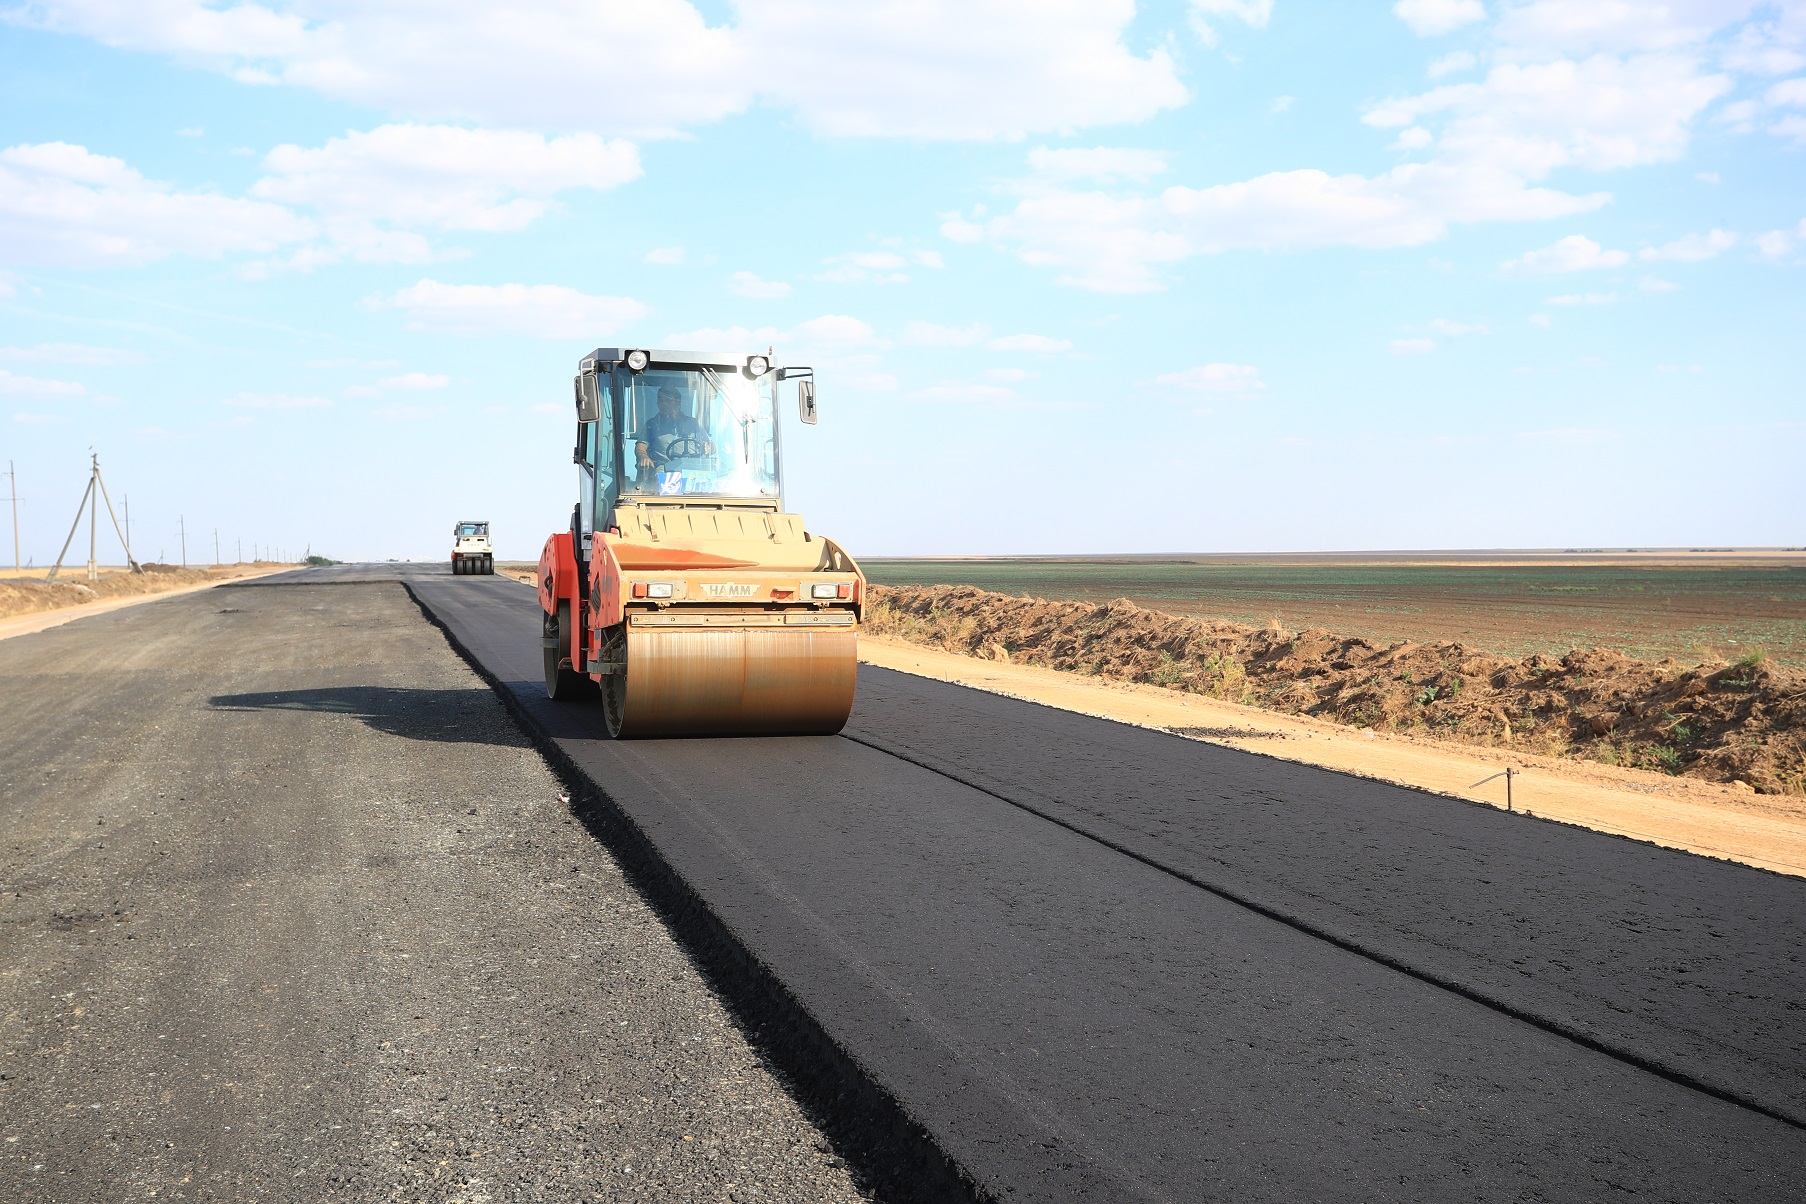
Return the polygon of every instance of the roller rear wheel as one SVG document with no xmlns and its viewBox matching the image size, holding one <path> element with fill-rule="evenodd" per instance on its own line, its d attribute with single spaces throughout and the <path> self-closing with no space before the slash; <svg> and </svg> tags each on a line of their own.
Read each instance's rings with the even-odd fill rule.
<svg viewBox="0 0 1806 1204">
<path fill-rule="evenodd" d="M 555 614 L 543 615 L 542 638 L 546 692 L 549 699 L 565 701 L 595 697 L 596 685 L 588 676 L 571 669 L 569 658 L 571 628 L 570 603 L 561 600 Z"/>
</svg>

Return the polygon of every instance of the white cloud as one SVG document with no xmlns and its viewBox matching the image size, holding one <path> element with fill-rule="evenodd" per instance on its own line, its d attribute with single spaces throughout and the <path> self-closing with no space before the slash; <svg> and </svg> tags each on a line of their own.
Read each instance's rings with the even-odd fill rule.
<svg viewBox="0 0 1806 1204">
<path fill-rule="evenodd" d="M 990 350 L 1047 353 L 1070 350 L 1072 345 L 1069 341 L 1041 335 L 1025 333 L 992 338 L 985 344 Z"/>
<path fill-rule="evenodd" d="M 1666 0 L 1662 3 L 1637 3 L 1626 0 L 1535 0 L 1505 6 L 1493 33 L 1505 45 L 1529 52 L 1575 54 L 1597 52 L 1617 53 L 1674 50 L 1699 44 L 1719 29 L 1743 19 L 1756 5 L 1756 0 Z"/>
<path fill-rule="evenodd" d="M 334 404 L 325 397 L 279 394 L 262 394 L 243 392 L 236 396 L 225 400 L 224 405 L 236 408 L 268 410 L 288 410 L 326 407 Z"/>
<path fill-rule="evenodd" d="M 911 277 L 900 269 L 909 265 L 909 260 L 901 254 L 887 251 L 842 254 L 823 261 L 828 270 L 817 276 L 820 280 L 841 283 L 894 283 L 907 282 Z"/>
<path fill-rule="evenodd" d="M 578 188 L 605 190 L 637 178 L 642 173 L 635 145 L 585 132 L 551 138 L 535 133 L 438 125 L 392 124 L 330 140 L 313 150 L 290 144 L 278 146 L 265 157 L 266 175 L 250 189 L 258 198 L 311 207 L 327 215 L 413 227 L 492 232 L 520 230 L 548 212 L 558 192 Z"/>
<path fill-rule="evenodd" d="M 940 402 L 969 402 L 992 403 L 1014 401 L 1019 397 L 1015 390 L 1001 385 L 991 385 L 968 382 L 945 382 L 917 391 L 910 395 L 917 400 Z"/>
<path fill-rule="evenodd" d="M 1390 149 L 1407 150 L 1416 150 L 1426 148 L 1434 142 L 1434 135 L 1422 126 L 1411 126 L 1401 131 Z"/>
<path fill-rule="evenodd" d="M 1597 243 L 1581 235 L 1570 235 L 1547 247 L 1531 251 L 1501 264 L 1501 272 L 1508 276 L 1536 276 L 1567 273 L 1577 271 L 1621 267 L 1629 261 L 1629 253 L 1619 250 L 1605 250 Z"/>
<path fill-rule="evenodd" d="M 1274 0 L 1190 0 L 1189 21 L 1195 33 L 1205 45 L 1215 46 L 1220 38 L 1210 21 L 1221 18 L 1235 19 L 1255 29 L 1265 28 L 1270 20 Z"/>
<path fill-rule="evenodd" d="M 426 390 L 443 388 L 452 384 L 450 375 L 411 372 L 380 380 L 380 384 L 383 388 L 403 390 Z"/>
<path fill-rule="evenodd" d="M 1727 76 L 1700 74 L 1696 64 L 1686 56 L 1650 55 L 1627 59 L 1598 55 L 1587 59 L 1499 63 L 1481 82 L 1441 86 L 1421 95 L 1385 100 L 1367 110 L 1362 121 L 1378 128 L 1404 127 L 1435 118 L 1444 123 L 1438 141 L 1449 161 L 1482 166 L 1528 180 L 1538 180 L 1559 167 L 1576 166 L 1598 171 L 1675 160 L 1686 150 L 1692 120 L 1732 86 Z"/>
<path fill-rule="evenodd" d="M 1483 323 L 1466 323 L 1439 317 L 1432 320 L 1424 325 L 1423 329 L 1431 333 L 1438 334 L 1448 337 L 1457 337 L 1469 334 L 1488 333 L 1488 327 Z"/>
<path fill-rule="evenodd" d="M 13 421 L 25 425 L 48 425 L 70 422 L 69 416 L 61 414 L 44 414 L 25 412 L 16 412 L 11 415 Z"/>
<path fill-rule="evenodd" d="M 1407 337 L 1391 340 L 1388 345 L 1388 349 L 1391 353 L 1403 355 L 1412 354 L 1426 354 L 1434 350 L 1437 344 L 1434 340 L 1426 337 Z"/>
<path fill-rule="evenodd" d="M 793 289 L 788 283 L 763 280 L 753 273 L 746 271 L 737 271 L 730 276 L 728 282 L 729 290 L 740 296 L 756 299 L 778 299 L 788 296 Z"/>
<path fill-rule="evenodd" d="M 1238 394 L 1261 391 L 1267 388 L 1256 366 L 1217 362 L 1210 363 L 1155 377 L 1156 383 L 1200 392 Z"/>
<path fill-rule="evenodd" d="M 1167 50 L 1136 56 L 1121 41 L 1135 14 L 1133 0 L 881 0 L 853 5 L 831 0 L 744 0 L 733 6 L 734 25 L 714 25 L 686 0 L 522 0 L 503 9 L 475 0 L 447 0 L 426 10 L 415 0 L 314 0 L 298 12 L 273 0 L 218 7 L 203 0 L 127 4 L 117 0 L 42 0 L 6 14 L 15 23 L 88 36 L 108 46 L 155 52 L 225 72 L 246 83 L 300 86 L 341 102 L 428 118 L 527 128 L 589 129 L 628 134 L 665 134 L 741 112 L 760 99 L 790 108 L 817 133 L 925 138 L 995 138 L 1145 119 L 1188 98 Z"/>
<path fill-rule="evenodd" d="M 1040 177 L 1057 182 L 1083 179 L 1106 182 L 1121 180 L 1145 181 L 1168 171 L 1168 156 L 1163 152 L 1143 149 L 1097 147 L 1099 148 L 1032 149 L 1027 157 L 1030 168 Z"/>
<path fill-rule="evenodd" d="M 1017 383 L 1040 376 L 1038 372 L 1017 368 L 992 368 L 983 372 L 986 379 L 1003 383 Z"/>
<path fill-rule="evenodd" d="M 1765 92 L 1764 99 L 1770 106 L 1806 106 L 1806 77 L 1797 77 L 1774 84 Z"/>
<path fill-rule="evenodd" d="M 1269 105 L 1269 113 L 1276 115 L 1286 113 L 1292 108 L 1296 101 L 1296 96 L 1282 95 L 1274 99 Z"/>
<path fill-rule="evenodd" d="M 1550 316 L 1542 313 L 1536 313 L 1528 316 L 1527 320 L 1530 324 L 1543 329 L 1549 329 L 1552 324 Z"/>
<path fill-rule="evenodd" d="M 1313 168 L 1271 173 L 1242 182 L 1199 188 L 1175 185 L 1154 196 L 1118 196 L 1102 191 L 1075 191 L 1027 181 L 1017 186 L 1021 197 L 1013 212 L 978 223 L 955 215 L 945 218 L 941 233 L 957 241 L 988 240 L 1012 248 L 1025 263 L 1058 270 L 1057 283 L 1104 292 L 1138 293 L 1163 287 L 1159 269 L 1191 257 L 1239 248 L 1282 250 L 1341 245 L 1374 249 L 1419 245 L 1441 238 L 1453 222 L 1549 219 L 1588 211 L 1606 203 L 1607 195 L 1577 196 L 1527 186 L 1522 178 L 1485 167 L 1438 162 L 1405 164 L 1375 177 L 1333 176 Z"/>
<path fill-rule="evenodd" d="M 1392 11 L 1418 36 L 1435 36 L 1445 34 L 1468 24 L 1485 19 L 1486 13 L 1481 0 L 1398 0 Z"/>
<path fill-rule="evenodd" d="M 19 375 L 0 369 L 0 395 L 44 397 L 78 397 L 87 395 L 87 389 L 81 383 Z"/>
<path fill-rule="evenodd" d="M 428 278 L 370 304 L 375 308 L 394 308 L 405 312 L 409 329 L 472 335 L 521 334 L 543 338 L 604 339 L 645 316 L 647 307 L 632 298 L 586 294 L 564 286 L 509 284 L 491 286 L 447 284 Z"/>
<path fill-rule="evenodd" d="M 697 350 L 751 353 L 759 348 L 776 346 L 785 342 L 791 337 L 789 333 L 772 327 L 749 328 L 741 326 L 700 328 L 690 331 L 667 334 L 660 346 L 665 349 L 678 350 Z"/>
<path fill-rule="evenodd" d="M 52 343 L 29 347 L 0 347 L 0 359 L 16 362 L 48 363 L 108 367 L 140 365 L 146 361 L 139 353 L 119 349 L 96 347 L 74 344 Z"/>
<path fill-rule="evenodd" d="M 0 261 L 58 266 L 134 266 L 180 254 L 214 257 L 233 252 L 265 252 L 312 237 L 315 227 L 278 205 L 199 192 L 182 192 L 144 177 L 119 159 L 95 154 L 81 146 L 58 142 L 15 146 L 0 151 Z"/>
<path fill-rule="evenodd" d="M 1476 56 L 1469 51 L 1455 51 L 1433 60 L 1427 68 L 1427 74 L 1432 78 L 1438 78 L 1468 70 L 1477 65 Z"/>
<path fill-rule="evenodd" d="M 1793 250 L 1797 239 L 1806 239 L 1806 218 L 1802 220 L 1794 230 L 1776 230 L 1763 233 L 1754 240 L 1758 251 L 1762 257 L 1772 259 L 1786 256 Z"/>
<path fill-rule="evenodd" d="M 1640 278 L 1638 284 L 1639 291 L 1657 293 L 1676 291 L 1680 288 L 1679 284 L 1656 277 L 1647 275 Z"/>
<path fill-rule="evenodd" d="M 1556 295 L 1545 299 L 1544 304 L 1554 306 L 1599 305 L 1616 303 L 1621 297 L 1616 293 L 1598 293 Z"/>
<path fill-rule="evenodd" d="M 1691 234 L 1662 246 L 1645 248 L 1639 252 L 1639 258 L 1645 261 L 1699 262 L 1713 258 L 1719 254 L 1736 246 L 1739 240 L 1735 233 L 1719 229 L 1714 229 L 1704 234 Z"/>
<path fill-rule="evenodd" d="M 673 266 L 683 265 L 686 261 L 686 250 L 680 246 L 675 247 L 655 248 L 647 252 L 643 258 L 643 262 L 654 265 Z"/>
<path fill-rule="evenodd" d="M 982 324 L 959 327 L 942 326 L 919 321 L 911 321 L 905 324 L 901 340 L 907 344 L 921 346 L 951 346 L 956 347 L 973 346 L 983 341 L 989 334 L 989 327 Z"/>
<path fill-rule="evenodd" d="M 825 315 L 798 324 L 797 333 L 805 339 L 816 343 L 837 346 L 852 346 L 876 344 L 880 342 L 876 339 L 872 326 L 861 320 L 847 315 Z"/>
</svg>

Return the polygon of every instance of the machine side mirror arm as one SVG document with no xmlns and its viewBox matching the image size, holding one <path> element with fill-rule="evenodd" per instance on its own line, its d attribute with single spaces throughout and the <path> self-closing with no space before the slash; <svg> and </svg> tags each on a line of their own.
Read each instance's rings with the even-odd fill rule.
<svg viewBox="0 0 1806 1204">
<path fill-rule="evenodd" d="M 809 367 L 791 367 L 780 369 L 778 374 L 779 380 L 794 379 L 798 380 L 798 395 L 799 419 L 803 424 L 813 425 L 817 423 L 818 418 L 813 370 Z"/>
</svg>

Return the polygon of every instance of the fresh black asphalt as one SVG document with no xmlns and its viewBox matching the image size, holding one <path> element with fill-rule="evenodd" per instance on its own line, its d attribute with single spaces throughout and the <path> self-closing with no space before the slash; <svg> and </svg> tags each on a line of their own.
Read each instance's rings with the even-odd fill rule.
<svg viewBox="0 0 1806 1204">
<path fill-rule="evenodd" d="M 542 741 L 577 771 L 798 1016 L 799 1042 L 820 1044 L 927 1137 L 979 1194 L 1007 1200 L 1778 1200 L 1806 1198 L 1805 881 L 866 667 L 843 737 L 609 742 L 596 712 L 543 699 L 535 596 L 513 581 L 401 572 L 415 596 Z"/>
</svg>

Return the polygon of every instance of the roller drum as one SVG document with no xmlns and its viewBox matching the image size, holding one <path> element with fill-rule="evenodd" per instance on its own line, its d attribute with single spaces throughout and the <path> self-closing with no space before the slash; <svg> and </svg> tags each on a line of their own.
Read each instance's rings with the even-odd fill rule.
<svg viewBox="0 0 1806 1204">
<path fill-rule="evenodd" d="M 619 737 L 751 734 L 834 734 L 843 728 L 852 707 L 857 670 L 856 631 L 853 627 L 643 628 L 631 625 L 626 630 L 625 673 L 605 682 L 611 731 Z"/>
</svg>

